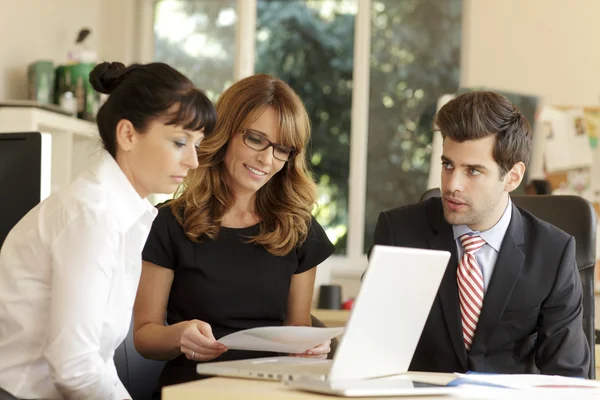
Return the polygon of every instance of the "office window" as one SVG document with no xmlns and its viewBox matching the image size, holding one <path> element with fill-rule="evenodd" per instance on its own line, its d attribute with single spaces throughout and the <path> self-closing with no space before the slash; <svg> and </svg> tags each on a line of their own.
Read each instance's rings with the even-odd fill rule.
<svg viewBox="0 0 600 400">
<path fill-rule="evenodd" d="M 365 220 L 365 252 L 371 245 L 375 226 L 379 212 L 418 201 L 419 197 L 426 189 L 431 154 L 432 124 L 438 98 L 443 94 L 456 92 L 459 84 L 459 67 L 461 43 L 462 0 L 456 0 L 381 0 L 372 2 L 372 24 L 369 127 L 367 169 L 367 190 Z"/>
<path fill-rule="evenodd" d="M 209 98 L 215 101 L 220 93 L 232 83 L 234 75 L 235 45 L 237 14 L 235 0 L 160 0 L 155 2 L 154 23 L 154 60 L 164 62 L 176 68 L 190 78 L 199 87 L 206 91 Z"/>
<path fill-rule="evenodd" d="M 309 155 L 319 187 L 319 206 L 314 213 L 335 244 L 338 257 L 329 258 L 334 268 L 352 269 L 358 274 L 365 265 L 364 251 L 370 249 L 375 222 L 380 211 L 416 201 L 426 187 L 431 151 L 431 125 L 438 97 L 443 94 L 456 92 L 459 80 L 463 0 L 247 0 L 256 6 L 256 15 L 245 12 L 249 4 L 234 0 L 159 0 L 155 2 L 154 30 L 155 34 L 154 59 L 167 62 L 188 75 L 214 99 L 234 80 L 234 68 L 272 74 L 289 83 L 304 101 L 312 121 L 313 135 Z M 236 48 L 236 28 L 252 29 L 256 25 L 254 58 L 238 57 L 253 50 Z M 360 110 L 352 110 L 353 95 L 356 106 L 357 99 L 368 99 L 368 126 Z M 355 58 L 354 53 L 367 55 L 370 42 L 370 56 Z M 364 152 L 358 151 L 364 142 L 369 141 Z M 361 32 L 358 40 L 355 44 L 355 31 Z M 349 171 L 357 174 L 350 182 Z M 368 75 L 369 89 L 363 82 Z"/>
<path fill-rule="evenodd" d="M 357 0 L 323 1 L 297 0 L 282 1 L 258 0 L 257 7 L 256 46 L 255 71 L 273 75 L 287 82 L 299 95 L 304 103 L 312 122 L 312 140 L 309 156 L 319 187 L 319 204 L 314 214 L 336 247 L 336 254 L 346 253 L 346 244 L 348 213 L 348 184 L 353 55 L 354 37 L 354 23 L 357 7 Z"/>
</svg>

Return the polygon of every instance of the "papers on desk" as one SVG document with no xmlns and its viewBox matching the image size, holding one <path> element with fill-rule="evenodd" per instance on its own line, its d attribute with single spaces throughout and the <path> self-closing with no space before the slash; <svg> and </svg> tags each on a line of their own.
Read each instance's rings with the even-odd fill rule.
<svg viewBox="0 0 600 400">
<path fill-rule="evenodd" d="M 600 399 L 600 382 L 578 378 L 549 375 L 523 374 L 498 374 L 468 373 L 466 374 L 454 374 L 458 377 L 447 385 L 450 386 L 457 386 L 461 388 L 457 395 L 464 398 L 471 398 L 502 399 L 506 398 L 517 399 L 532 399 L 534 395 L 544 399 L 563 399 L 569 396 L 579 399 Z"/>
<path fill-rule="evenodd" d="M 600 389 L 600 382 L 579 378 L 575 378 L 553 375 L 527 374 L 501 374 L 469 373 L 465 374 L 455 373 L 458 378 L 448 384 L 450 386 L 455 386 L 469 384 L 492 386 L 515 389 L 544 388 L 585 388 Z"/>
<path fill-rule="evenodd" d="M 335 328 L 325 328 L 298 326 L 277 326 L 273 327 L 266 327 L 254 328 L 236 332 L 232 334 L 222 337 L 218 341 L 226 346 L 230 349 L 243 350 L 266 351 L 285 353 L 302 353 L 331 339 L 342 334 L 344 329 L 343 327 Z"/>
</svg>

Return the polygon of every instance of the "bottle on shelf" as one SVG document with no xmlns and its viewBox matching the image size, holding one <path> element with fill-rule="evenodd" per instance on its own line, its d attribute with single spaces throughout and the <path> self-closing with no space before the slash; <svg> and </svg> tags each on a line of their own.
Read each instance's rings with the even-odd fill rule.
<svg viewBox="0 0 600 400">
<path fill-rule="evenodd" d="M 64 79 L 59 85 L 59 89 L 58 98 L 60 107 L 71 115 L 76 117 L 78 112 L 78 99 L 76 93 L 76 88 L 72 84 L 70 71 L 67 69 L 65 72 Z"/>
</svg>

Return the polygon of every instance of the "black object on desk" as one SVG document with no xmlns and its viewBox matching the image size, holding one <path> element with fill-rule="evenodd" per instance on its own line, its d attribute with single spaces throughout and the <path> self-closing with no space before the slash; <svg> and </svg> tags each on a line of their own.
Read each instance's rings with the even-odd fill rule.
<svg viewBox="0 0 600 400">
<path fill-rule="evenodd" d="M 318 309 L 341 309 L 341 286 L 337 285 L 321 285 L 319 292 Z"/>
</svg>

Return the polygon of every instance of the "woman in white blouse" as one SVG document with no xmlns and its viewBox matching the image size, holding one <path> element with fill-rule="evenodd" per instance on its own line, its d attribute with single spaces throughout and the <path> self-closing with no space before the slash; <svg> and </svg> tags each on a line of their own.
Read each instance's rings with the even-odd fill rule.
<svg viewBox="0 0 600 400">
<path fill-rule="evenodd" d="M 114 351 L 127 335 L 141 268 L 141 252 L 157 210 L 145 199 L 151 193 L 173 193 L 189 170 L 198 166 L 196 150 L 204 136 L 212 132 L 216 117 L 212 103 L 190 80 L 167 65 L 160 63 L 126 66 L 119 63 L 102 63 L 90 73 L 90 82 L 96 91 L 111 95 L 97 114 L 98 127 L 104 148 L 100 161 L 69 184 L 31 210 L 9 233 L 0 251 L 0 387 L 19 398 L 70 399 L 130 399 L 129 395 L 118 377 L 113 360 Z"/>
</svg>

